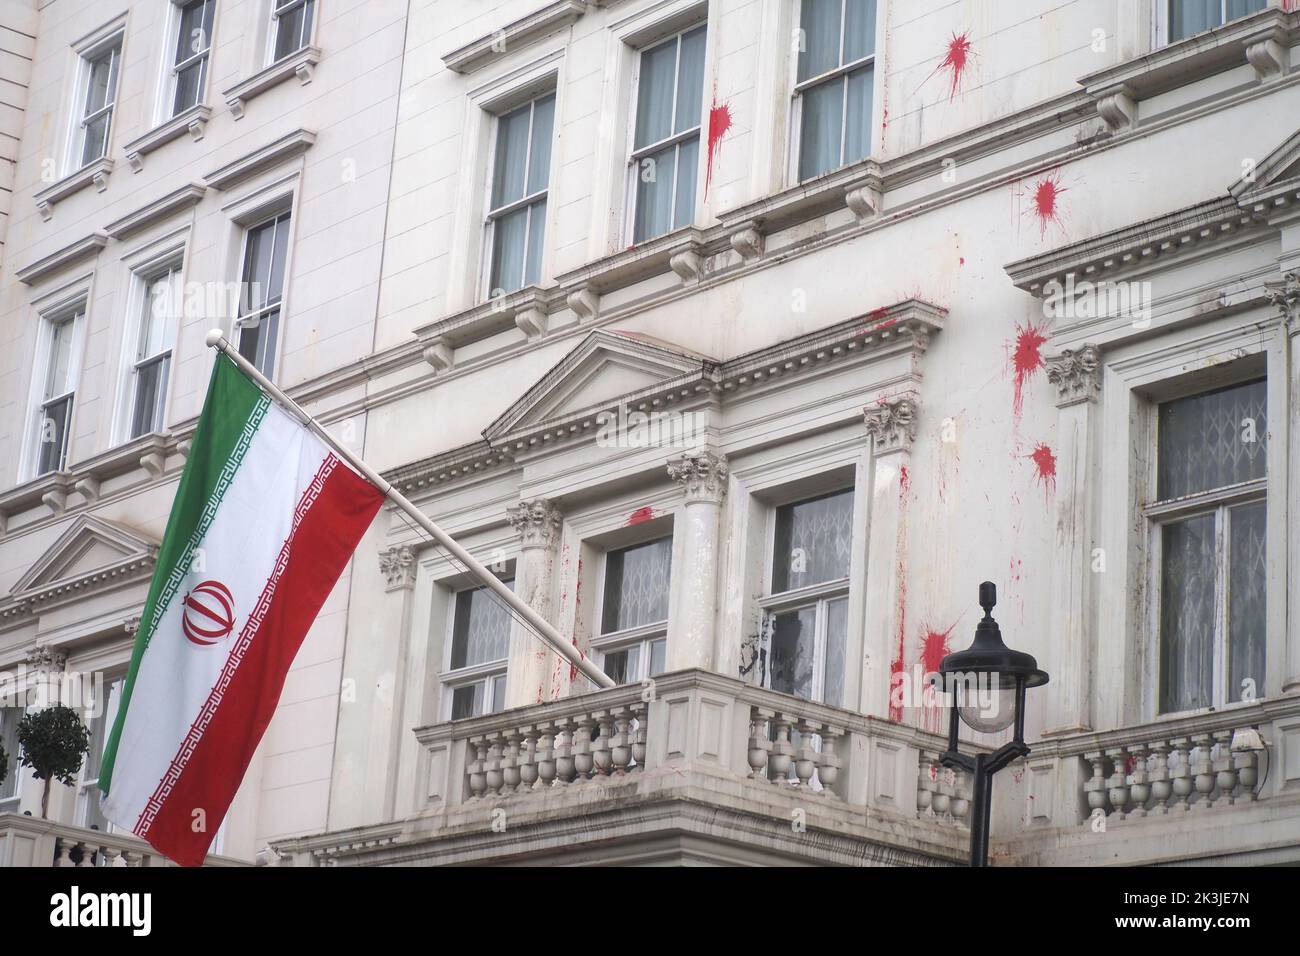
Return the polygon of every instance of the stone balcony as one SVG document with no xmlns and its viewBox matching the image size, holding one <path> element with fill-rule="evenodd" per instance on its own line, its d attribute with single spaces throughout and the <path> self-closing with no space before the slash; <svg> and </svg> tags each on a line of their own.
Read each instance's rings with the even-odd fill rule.
<svg viewBox="0 0 1300 956">
<path fill-rule="evenodd" d="M 134 867 L 174 865 L 145 842 L 129 835 L 110 833 L 12 813 L 0 814 L 0 867 Z M 204 862 L 204 866 L 244 866 L 249 864 L 233 858 L 210 854 Z"/>
<path fill-rule="evenodd" d="M 1004 811 L 994 825 L 994 862 L 1036 865 L 1256 864 L 1300 861 L 1300 697 L 1290 696 L 1097 733 L 1077 733 L 1035 743 L 1024 772 L 1002 775 L 994 800 L 995 813 Z"/>
<path fill-rule="evenodd" d="M 944 740 L 923 730 L 787 696 L 706 671 L 688 670 L 661 676 L 650 685 L 628 685 L 487 716 L 417 728 L 421 749 L 417 812 L 403 821 L 285 841 L 276 845 L 282 865 L 505 864 L 545 865 L 726 863 L 731 864 L 949 865 L 964 862 L 968 845 L 969 781 L 935 766 Z"/>
</svg>

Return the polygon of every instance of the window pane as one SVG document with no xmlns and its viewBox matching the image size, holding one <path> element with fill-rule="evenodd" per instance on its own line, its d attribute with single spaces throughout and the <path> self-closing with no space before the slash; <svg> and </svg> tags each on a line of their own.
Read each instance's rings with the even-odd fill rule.
<svg viewBox="0 0 1300 956">
<path fill-rule="evenodd" d="M 1160 712 L 1174 712 L 1208 706 L 1212 703 L 1213 645 L 1215 622 L 1215 519 L 1212 513 L 1164 525 L 1162 529 L 1160 678 Z"/>
<path fill-rule="evenodd" d="M 505 707 L 504 701 L 505 697 L 506 681 L 504 674 L 490 680 L 493 689 L 492 696 L 492 712 L 497 713 L 503 711 Z"/>
<path fill-rule="evenodd" d="M 84 166 L 101 158 L 106 154 L 106 147 L 108 131 L 111 115 L 110 110 L 86 124 L 80 165 Z"/>
<path fill-rule="evenodd" d="M 273 377 L 275 353 L 280 313 L 278 309 L 273 309 L 256 314 L 239 327 L 238 352 L 269 378 Z"/>
<path fill-rule="evenodd" d="M 311 29 L 311 22 L 314 11 L 314 2 L 309 2 L 299 6 L 277 18 L 277 27 L 274 56 L 278 60 L 296 51 L 306 45 Z"/>
<path fill-rule="evenodd" d="M 69 394 L 66 398 L 44 405 L 38 425 L 40 430 L 37 474 L 43 474 L 60 470 L 64 467 L 68 434 L 68 426 L 73 399 Z"/>
<path fill-rule="evenodd" d="M 491 205 L 494 210 L 524 197 L 525 177 L 529 137 L 530 107 L 526 105 L 500 117 L 498 126 Z"/>
<path fill-rule="evenodd" d="M 1227 16 L 1230 21 L 1264 9 L 1267 5 L 1267 0 L 1227 0 Z"/>
<path fill-rule="evenodd" d="M 662 639 L 651 642 L 650 647 L 650 660 L 649 675 L 654 676 L 663 673 L 666 669 L 666 639 Z"/>
<path fill-rule="evenodd" d="M 814 606 L 772 615 L 771 662 L 771 689 L 812 700 L 814 685 L 815 641 L 816 608 Z"/>
<path fill-rule="evenodd" d="M 835 706 L 842 706 L 848 617 L 848 597 L 827 602 L 825 682 L 824 687 L 823 702 Z"/>
<path fill-rule="evenodd" d="M 844 63 L 850 63 L 874 52 L 874 43 L 876 28 L 876 0 L 846 0 L 845 15 Z"/>
<path fill-rule="evenodd" d="M 706 29 L 702 26 L 682 35 L 680 55 L 678 66 L 676 119 L 674 125 L 674 132 L 681 132 L 699 125 L 702 105 Z"/>
<path fill-rule="evenodd" d="M 847 87 L 846 125 L 843 164 L 849 164 L 862 159 L 870 154 L 872 121 L 872 102 L 874 70 L 871 66 L 854 72 L 848 76 Z"/>
<path fill-rule="evenodd" d="M 92 781 L 98 778 L 104 748 L 107 741 L 107 735 L 116 717 L 119 695 L 124 683 L 121 680 L 105 681 L 102 689 L 103 699 L 94 701 L 95 714 L 89 715 L 88 725 L 91 732 L 90 746 L 85 757 L 83 780 Z"/>
<path fill-rule="evenodd" d="M 194 106 L 199 100 L 206 59 L 202 59 L 179 71 L 176 80 L 176 88 L 172 115 L 174 116 Z"/>
<path fill-rule="evenodd" d="M 51 332 L 50 355 L 44 398 L 51 398 L 66 392 L 71 386 L 70 371 L 72 339 L 76 317 L 52 325 Z"/>
<path fill-rule="evenodd" d="M 0 708 L 0 742 L 7 757 L 8 772 L 0 783 L 0 801 L 17 795 L 21 769 L 18 764 L 18 751 L 17 726 L 23 715 L 23 708 L 15 707 Z"/>
<path fill-rule="evenodd" d="M 677 58 L 677 41 L 673 39 L 641 54 L 634 144 L 634 148 L 640 148 L 668 137 L 672 131 L 674 92 Z"/>
<path fill-rule="evenodd" d="M 699 137 L 679 143 L 676 162 L 677 170 L 677 187 L 674 208 L 673 228 L 680 228 L 693 223 L 695 219 L 695 199 L 698 171 Z"/>
<path fill-rule="evenodd" d="M 179 313 L 181 302 L 180 276 L 179 271 L 172 271 L 154 279 L 149 283 L 141 324 L 140 342 L 137 358 L 142 359 L 155 355 L 167 348 L 169 332 L 172 325 L 172 317 Z"/>
<path fill-rule="evenodd" d="M 1248 680 L 1253 681 L 1253 697 L 1265 696 L 1266 660 L 1265 656 L 1266 562 L 1266 504 L 1260 501 L 1230 509 L 1229 634 L 1229 674 L 1228 701 L 1243 700 L 1243 683 Z"/>
<path fill-rule="evenodd" d="M 552 145 L 555 99 L 553 95 L 536 101 L 534 106 L 527 188 L 527 194 L 531 195 L 546 189 L 548 184 Z"/>
<path fill-rule="evenodd" d="M 287 257 L 287 241 L 290 217 L 287 213 L 277 217 L 274 224 L 271 262 L 265 295 L 267 304 L 278 303 L 282 296 L 284 281 L 284 273 Z"/>
<path fill-rule="evenodd" d="M 545 225 L 547 202 L 543 200 L 530 205 L 526 260 L 523 280 L 525 285 L 536 284 L 540 281 L 541 264 L 545 232 Z"/>
<path fill-rule="evenodd" d="M 1266 381 L 1260 380 L 1161 404 L 1159 408 L 1158 475 L 1158 497 L 1163 500 L 1265 477 L 1267 441 Z"/>
<path fill-rule="evenodd" d="M 136 372 L 135 396 L 130 437 L 134 438 L 152 431 L 161 430 L 161 415 L 167 380 L 169 359 L 166 356 L 138 366 Z"/>
<path fill-rule="evenodd" d="M 481 682 L 470 685 L 453 688 L 451 720 L 457 720 L 477 716 L 481 713 L 483 684 Z"/>
<path fill-rule="evenodd" d="M 521 288 L 525 259 L 529 209 L 521 208 L 495 220 L 493 227 L 493 256 L 489 279 L 491 296 Z"/>
<path fill-rule="evenodd" d="M 485 587 L 458 592 L 456 596 L 451 662 L 452 670 L 479 664 L 507 659 L 511 616 L 503 602 Z M 512 584 L 510 579 L 503 583 Z"/>
<path fill-rule="evenodd" d="M 181 8 L 176 46 L 174 64 L 178 64 L 208 49 L 211 44 L 211 31 L 215 5 L 213 0 L 196 0 Z"/>
<path fill-rule="evenodd" d="M 244 284 L 241 294 L 242 303 L 241 314 L 247 314 L 265 307 L 269 302 L 272 265 L 275 254 L 275 221 L 271 220 L 248 229 L 245 242 L 243 273 L 242 280 Z"/>
<path fill-rule="evenodd" d="M 801 182 L 840 166 L 840 156 L 844 87 L 845 81 L 841 76 L 808 89 L 801 96 L 801 119 L 799 175 Z"/>
<path fill-rule="evenodd" d="M 1170 41 L 1181 39 L 1211 28 L 1221 23 L 1221 0 L 1169 0 L 1169 35 Z"/>
<path fill-rule="evenodd" d="M 118 49 L 114 47 L 90 61 L 86 100 L 83 116 L 93 113 L 114 101 L 116 81 Z"/>
<path fill-rule="evenodd" d="M 668 537 L 609 553 L 607 557 L 602 618 L 602 634 L 667 620 L 672 538 Z"/>
<path fill-rule="evenodd" d="M 604 658 L 604 672 L 617 684 L 624 684 L 637 678 L 640 649 L 638 645 L 605 653 Z"/>
<path fill-rule="evenodd" d="M 634 242 L 641 242 L 670 231 L 672 227 L 673 192 L 676 146 L 670 146 L 664 150 L 641 159 L 635 170 L 637 177 L 637 191 L 634 224 Z"/>
<path fill-rule="evenodd" d="M 852 521 L 853 493 L 851 489 L 830 495 L 779 507 L 776 514 L 773 561 L 773 594 L 848 577 L 852 538 Z"/>
<path fill-rule="evenodd" d="M 802 0 L 800 14 L 801 45 L 798 66 L 798 81 L 800 82 L 834 68 L 840 64 L 841 0 Z"/>
</svg>

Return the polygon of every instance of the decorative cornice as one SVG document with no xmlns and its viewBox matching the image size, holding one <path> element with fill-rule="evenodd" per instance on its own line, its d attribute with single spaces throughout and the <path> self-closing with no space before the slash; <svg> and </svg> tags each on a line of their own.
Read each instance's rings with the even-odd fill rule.
<svg viewBox="0 0 1300 956">
<path fill-rule="evenodd" d="M 1050 357 L 1046 360 L 1048 381 L 1057 386 L 1058 392 L 1057 406 L 1062 408 L 1083 402 L 1093 401 L 1100 392 L 1101 367 L 1101 353 L 1096 345 L 1086 344 L 1078 349 L 1064 349 L 1059 356 Z"/>
<path fill-rule="evenodd" d="M 266 169 L 298 156 L 312 146 L 316 139 L 316 132 L 300 128 L 209 173 L 203 179 L 208 187 L 221 191 L 243 182 Z"/>
<path fill-rule="evenodd" d="M 667 463 L 668 477 L 683 486 L 686 502 L 703 502 L 717 504 L 721 502 L 726 493 L 729 470 L 726 458 L 703 449 L 692 451 Z"/>
<path fill-rule="evenodd" d="M 106 233 L 96 231 L 38 260 L 16 272 L 16 278 L 24 284 L 31 285 L 86 258 L 96 256 L 107 245 L 108 237 Z"/>
<path fill-rule="evenodd" d="M 417 566 L 415 553 L 409 545 L 398 545 L 379 552 L 379 566 L 386 579 L 385 591 L 390 592 L 403 589 L 410 589 L 414 587 Z"/>
<path fill-rule="evenodd" d="M 126 145 L 124 149 L 127 159 L 134 172 L 141 172 L 144 164 L 144 156 L 160 148 L 164 145 L 189 133 L 193 141 L 201 141 L 212 114 L 211 108 L 204 104 L 198 103 L 164 122 Z"/>
<path fill-rule="evenodd" d="M 105 227 L 105 232 L 111 239 L 121 240 L 180 211 L 198 203 L 206 192 L 206 187 L 200 182 L 191 182 L 144 206 L 116 220 Z"/>
<path fill-rule="evenodd" d="M 107 187 L 107 180 L 114 166 L 114 160 L 103 157 L 83 167 L 35 194 L 33 198 L 44 221 L 48 221 L 52 218 L 54 205 L 94 183 L 98 192 L 103 193 Z"/>
<path fill-rule="evenodd" d="M 441 59 L 447 68 L 457 73 L 468 74 L 506 55 L 517 51 L 573 23 L 587 11 L 588 3 L 583 0 L 557 0 L 463 46 L 444 54 Z"/>
<path fill-rule="evenodd" d="M 864 422 L 867 431 L 874 439 L 874 454 L 878 456 L 909 449 L 915 439 L 918 409 L 916 400 L 906 395 L 892 400 L 886 399 L 877 404 L 864 409 Z"/>
<path fill-rule="evenodd" d="M 521 537 L 521 547 L 525 549 L 536 548 L 552 549 L 559 540 L 559 533 L 562 523 L 562 513 L 550 500 L 541 498 L 522 502 L 507 509 L 507 519 L 511 526 Z"/>
<path fill-rule="evenodd" d="M 314 46 L 307 46 L 270 65 L 237 84 L 224 90 L 222 94 L 235 120 L 242 119 L 248 101 L 294 76 L 298 77 L 302 86 L 312 82 L 315 70 L 321 58 L 321 48 Z"/>
</svg>

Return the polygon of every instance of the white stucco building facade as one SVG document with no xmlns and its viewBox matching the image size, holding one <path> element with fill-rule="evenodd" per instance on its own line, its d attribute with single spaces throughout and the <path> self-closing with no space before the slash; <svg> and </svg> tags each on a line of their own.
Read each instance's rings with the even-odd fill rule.
<svg viewBox="0 0 1300 956">
<path fill-rule="evenodd" d="M 121 674 L 210 363 L 202 333 L 222 324 L 270 374 L 620 683 L 595 692 L 398 511 L 382 510 L 311 632 L 218 845 L 222 857 L 287 865 L 692 863 L 952 865 L 966 858 L 970 781 L 937 768 L 945 711 L 923 695 L 924 676 L 974 632 L 978 583 L 997 583 L 1002 633 L 1052 675 L 1028 700 L 1029 757 L 998 777 L 992 855 L 997 864 L 1286 863 L 1300 858 L 1300 379 L 1296 370 L 1300 257 L 1300 15 L 1283 2 L 895 2 L 874 0 L 527 0 L 471 5 L 434 0 L 126 4 L 117 20 L 98 3 L 17 4 L 30 40 L 1 275 L 0 667 Z M 91 762 L 78 786 L 59 789 L 51 825 L 18 818 L 39 799 L 32 783 L 1 794 L 0 862 L 140 857 L 130 840 L 92 830 Z M 143 306 L 161 286 L 199 298 L 149 327 Z M 219 303 L 216 291 L 248 279 L 260 291 Z"/>
</svg>

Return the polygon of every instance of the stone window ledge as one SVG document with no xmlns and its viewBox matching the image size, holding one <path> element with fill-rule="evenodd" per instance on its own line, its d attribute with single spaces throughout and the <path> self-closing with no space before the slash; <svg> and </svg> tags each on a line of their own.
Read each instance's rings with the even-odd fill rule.
<svg viewBox="0 0 1300 956">
<path fill-rule="evenodd" d="M 469 74 L 505 56 L 507 52 L 514 52 L 570 25 L 583 15 L 591 5 L 587 0 L 557 0 L 533 12 L 442 56 L 441 60 L 448 69 L 461 74 Z"/>
<path fill-rule="evenodd" d="M 315 46 L 307 46 L 275 62 L 239 83 L 223 91 L 223 96 L 235 120 L 241 119 L 244 115 L 247 103 L 263 93 L 296 76 L 304 86 L 310 83 L 321 58 L 321 49 Z"/>
<path fill-rule="evenodd" d="M 44 221 L 49 221 L 53 215 L 53 207 L 59 202 L 94 184 L 100 194 L 106 190 L 108 177 L 114 166 L 114 160 L 104 157 L 91 163 L 35 194 L 34 199 Z"/>
<path fill-rule="evenodd" d="M 175 116 L 124 146 L 126 157 L 134 172 L 141 172 L 144 164 L 144 156 L 183 136 L 188 132 L 194 141 L 202 140 L 212 113 L 211 108 L 203 104 L 197 104 Z"/>
</svg>

